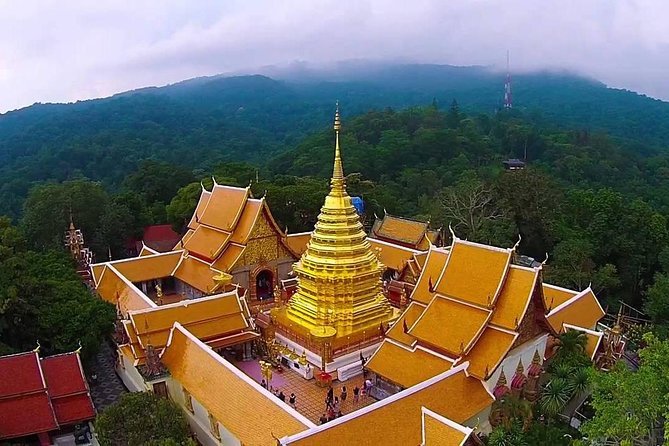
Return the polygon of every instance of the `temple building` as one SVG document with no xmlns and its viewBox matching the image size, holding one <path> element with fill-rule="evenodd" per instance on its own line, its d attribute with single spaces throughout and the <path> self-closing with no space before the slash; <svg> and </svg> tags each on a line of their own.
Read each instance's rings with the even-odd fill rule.
<svg viewBox="0 0 669 446">
<path fill-rule="evenodd" d="M 33 351 L 0 357 L 0 442 L 14 444 L 30 444 L 51 445 L 59 439 L 63 442 L 57 444 L 73 444 L 72 432 L 78 423 L 87 423 L 95 418 L 95 411 L 81 363 L 78 351 L 70 353 L 40 358 L 38 348 Z"/>
<path fill-rule="evenodd" d="M 427 222 L 401 217 L 393 216 L 385 212 L 383 218 L 376 217 L 375 221 L 371 229 L 370 235 L 376 239 L 413 249 L 425 251 L 432 245 L 441 245 L 441 231 L 437 230 L 433 230 L 429 228 L 429 221 Z"/>
<path fill-rule="evenodd" d="M 313 232 L 286 234 L 279 229 L 264 199 L 253 198 L 249 189 L 217 185 L 202 192 L 186 233 L 170 252 L 160 253 L 144 245 L 138 257 L 91 265 L 91 273 L 99 296 L 117 306 L 116 340 L 119 356 L 116 368 L 129 390 L 154 392 L 174 400 L 183 410 L 201 445 L 300 445 L 349 444 L 480 446 L 479 434 L 487 434 L 497 422 L 500 397 L 511 391 L 533 402 L 538 397 L 539 377 L 560 333 L 576 329 L 588 335 L 587 354 L 609 364 L 621 350 L 619 330 L 600 333 L 597 322 L 605 315 L 591 288 L 575 291 L 543 283 L 542 264 L 528 261 L 513 248 L 499 248 L 462 240 L 452 233 L 451 246 L 441 246 L 441 240 L 423 223 L 386 215 L 376 222 L 368 238 L 346 189 L 339 143 L 340 119 L 336 113 L 334 167 L 329 189 Z M 317 425 L 328 384 L 339 379 L 337 386 L 359 384 L 364 370 L 373 384 L 365 401 L 354 407 L 349 398 L 344 416 Z M 303 386 L 295 406 L 277 397 L 276 386 Z M 604 357 L 602 345 L 611 346 Z"/>
</svg>

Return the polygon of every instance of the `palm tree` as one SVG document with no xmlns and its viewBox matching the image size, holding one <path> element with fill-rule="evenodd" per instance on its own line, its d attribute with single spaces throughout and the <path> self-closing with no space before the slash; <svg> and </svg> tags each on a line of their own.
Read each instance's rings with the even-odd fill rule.
<svg viewBox="0 0 669 446">
<path fill-rule="evenodd" d="M 586 392 L 589 386 L 589 377 L 588 370 L 582 366 L 577 368 L 573 369 L 569 378 L 569 385 L 571 392 L 572 397 L 577 397 Z"/>
<path fill-rule="evenodd" d="M 567 330 L 566 332 L 559 335 L 556 349 L 555 360 L 559 363 L 558 358 L 562 359 L 571 358 L 575 356 L 580 356 L 585 353 L 588 341 L 587 335 L 581 331 L 573 330 Z"/>
<path fill-rule="evenodd" d="M 571 396 L 570 382 L 563 378 L 553 378 L 543 389 L 539 402 L 541 410 L 547 415 L 551 417 L 557 416 L 565 407 Z"/>
</svg>

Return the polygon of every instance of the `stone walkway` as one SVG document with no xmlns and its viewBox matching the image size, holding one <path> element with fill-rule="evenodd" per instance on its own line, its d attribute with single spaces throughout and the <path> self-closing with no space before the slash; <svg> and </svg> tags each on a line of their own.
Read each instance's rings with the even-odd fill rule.
<svg viewBox="0 0 669 446">
<path fill-rule="evenodd" d="M 115 368 L 115 357 L 107 341 L 103 343 L 91 367 L 87 377 L 89 384 L 93 401 L 96 409 L 98 413 L 117 401 L 121 395 L 128 392 L 123 383 L 116 373 Z M 94 381 L 90 376 L 95 373 L 98 379 Z"/>
<path fill-rule="evenodd" d="M 278 384 L 278 389 L 284 393 L 287 405 L 291 392 L 296 394 L 296 410 L 316 424 L 320 424 L 319 420 L 325 411 L 325 400 L 328 389 L 317 386 L 315 379 L 307 380 L 289 368 L 285 368 L 282 373 L 274 372 L 272 384 Z M 342 405 L 342 414 L 347 414 L 376 402 L 374 398 L 360 396 L 359 401 L 354 403 L 353 389 L 356 385 L 361 389 L 363 385 L 363 378 L 361 374 L 342 383 L 338 381 L 333 382 L 334 396 L 341 398 L 342 385 L 347 387 L 347 398 Z M 261 373 L 254 373 L 255 366 L 249 362 L 243 363 L 234 363 L 238 368 L 253 379 L 257 380 Z"/>
</svg>

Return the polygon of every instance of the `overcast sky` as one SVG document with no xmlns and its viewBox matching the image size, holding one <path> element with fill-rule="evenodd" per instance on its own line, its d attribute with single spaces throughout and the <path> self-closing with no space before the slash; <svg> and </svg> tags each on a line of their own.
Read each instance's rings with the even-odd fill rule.
<svg viewBox="0 0 669 446">
<path fill-rule="evenodd" d="M 40 102 L 59 102 L 103 96 L 143 86 L 166 84 L 193 77 L 242 70 L 252 72 L 254 67 L 304 61 L 316 64 L 341 60 L 365 58 L 463 65 L 504 65 L 506 50 L 510 50 L 513 70 L 520 71 L 542 68 L 562 68 L 579 71 L 616 87 L 627 88 L 669 101 L 669 0 L 412 0 L 300 1 L 166 0 L 162 1 L 120 0 L 0 0 L 0 112 Z"/>
</svg>

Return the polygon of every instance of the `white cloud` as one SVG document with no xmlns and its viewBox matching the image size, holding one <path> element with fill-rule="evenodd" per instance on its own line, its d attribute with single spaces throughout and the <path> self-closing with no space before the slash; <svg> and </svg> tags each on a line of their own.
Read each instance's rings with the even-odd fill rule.
<svg viewBox="0 0 669 446">
<path fill-rule="evenodd" d="M 629 88 L 669 100 L 669 84 L 665 79 L 669 68 L 669 29 L 664 21 L 669 14 L 669 3 L 662 0 L 476 0 L 464 1 L 415 0 L 409 3 L 390 0 L 344 1 L 211 1 L 199 0 L 140 1 L 120 0 L 20 1 L 0 0 L 0 110 L 14 109 L 38 101 L 68 101 L 108 95 L 123 90 L 178 81 L 186 78 L 301 60 L 320 63 L 357 58 L 388 59 L 466 65 L 503 64 L 507 47 L 511 52 L 513 66 L 517 71 L 549 67 L 576 70 L 615 86 Z"/>
</svg>

